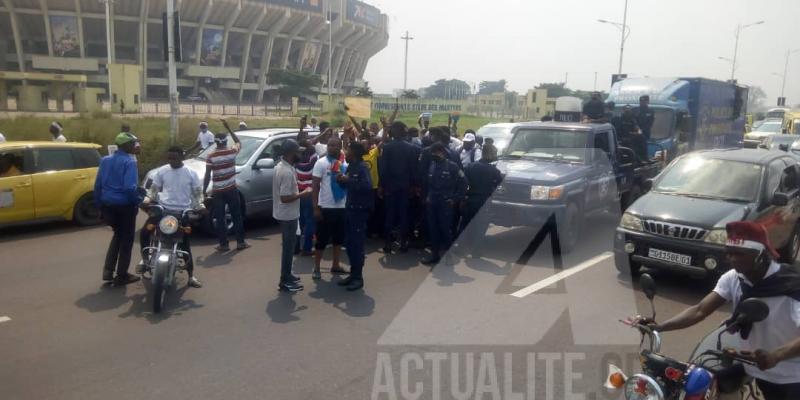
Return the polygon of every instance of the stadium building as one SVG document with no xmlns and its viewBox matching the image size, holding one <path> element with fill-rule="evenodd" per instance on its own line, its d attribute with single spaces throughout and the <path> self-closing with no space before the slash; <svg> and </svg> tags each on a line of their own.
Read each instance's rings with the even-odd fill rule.
<svg viewBox="0 0 800 400">
<path fill-rule="evenodd" d="M 327 75 L 332 72 L 332 92 L 345 93 L 364 84 L 362 78 L 369 59 L 386 46 L 388 39 L 387 17 L 374 7 L 356 0 L 175 0 L 180 19 L 181 61 L 177 63 L 179 92 L 182 100 L 189 98 L 218 103 L 263 103 L 275 88 L 266 80 L 270 70 L 289 70 L 317 74 L 324 80 L 322 92 L 327 92 Z M 0 0 L 0 109 L 8 109 L 12 101 L 18 110 L 43 111 L 54 100 L 63 111 L 65 100 L 72 103 L 77 111 L 96 109 L 99 100 L 107 99 L 110 75 L 112 108 L 117 112 L 123 101 L 126 111 L 136 111 L 142 101 L 169 98 L 163 35 L 162 13 L 166 11 L 166 0 Z M 327 17 L 329 9 L 332 23 Z"/>
</svg>

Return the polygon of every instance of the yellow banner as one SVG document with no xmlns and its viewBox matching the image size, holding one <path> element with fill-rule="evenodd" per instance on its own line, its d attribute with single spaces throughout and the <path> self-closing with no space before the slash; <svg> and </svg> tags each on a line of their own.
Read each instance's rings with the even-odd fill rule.
<svg viewBox="0 0 800 400">
<path fill-rule="evenodd" d="M 372 101 L 371 98 L 359 97 L 345 97 L 345 105 L 349 108 L 348 114 L 356 118 L 365 119 L 369 120 L 371 117 L 371 105 Z"/>
</svg>

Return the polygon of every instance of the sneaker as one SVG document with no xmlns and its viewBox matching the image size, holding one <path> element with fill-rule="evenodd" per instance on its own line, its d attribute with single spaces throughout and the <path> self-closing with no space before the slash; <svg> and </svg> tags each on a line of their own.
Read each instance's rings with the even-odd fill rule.
<svg viewBox="0 0 800 400">
<path fill-rule="evenodd" d="M 102 277 L 103 281 L 112 281 L 114 280 L 113 271 L 104 269 L 103 272 Z"/>
<path fill-rule="evenodd" d="M 278 288 L 280 291 L 284 291 L 292 293 L 298 292 L 302 290 L 303 290 L 303 286 L 296 283 L 290 282 L 283 282 L 279 284 Z"/>
<path fill-rule="evenodd" d="M 228 252 L 230 251 L 230 247 L 227 245 L 219 245 L 214 248 L 217 252 L 223 253 Z"/>
<path fill-rule="evenodd" d="M 337 283 L 338 286 L 347 286 L 351 284 L 353 282 L 354 278 L 353 277 L 349 277 L 347 278 L 346 278 Z"/>
<path fill-rule="evenodd" d="M 192 276 L 193 277 L 190 277 L 187 283 L 187 286 L 194 288 L 202 288 L 203 285 L 202 284 L 196 277 Z"/>
<path fill-rule="evenodd" d="M 361 289 L 365 286 L 364 285 L 363 279 L 353 279 L 350 284 L 346 287 L 346 290 L 352 292 L 352 291 L 356 291 Z"/>
<path fill-rule="evenodd" d="M 422 259 L 420 263 L 431 266 L 438 264 L 440 260 L 440 257 L 436 255 L 429 255 Z"/>
<path fill-rule="evenodd" d="M 239 251 L 247 249 L 251 247 L 252 246 L 248 243 L 246 242 L 242 242 L 237 244 L 237 251 Z"/>
<path fill-rule="evenodd" d="M 290 282 L 300 282 L 301 280 L 301 278 L 297 276 L 293 275 L 291 275 L 288 280 Z"/>
<path fill-rule="evenodd" d="M 141 278 L 135 275 L 129 274 L 127 274 L 123 276 L 117 276 L 113 281 L 114 286 L 124 286 L 133 283 L 138 282 Z"/>
<path fill-rule="evenodd" d="M 143 275 L 146 272 L 147 268 L 147 267 L 146 263 L 142 260 L 136 265 L 135 270 L 135 274 L 139 275 Z"/>
<path fill-rule="evenodd" d="M 316 280 L 321 279 L 321 271 L 318 269 L 314 269 L 312 273 L 312 279 Z"/>
</svg>

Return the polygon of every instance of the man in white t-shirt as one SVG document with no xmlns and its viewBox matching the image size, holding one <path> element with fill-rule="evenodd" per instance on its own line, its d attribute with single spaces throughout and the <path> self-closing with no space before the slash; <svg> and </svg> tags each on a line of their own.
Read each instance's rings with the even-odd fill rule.
<svg viewBox="0 0 800 400">
<path fill-rule="evenodd" d="M 482 157 L 482 150 L 480 146 L 476 144 L 476 136 L 472 133 L 465 134 L 461 149 L 459 149 L 459 156 L 461 161 L 462 167 L 466 168 L 470 164 L 479 161 Z"/>
<path fill-rule="evenodd" d="M 184 153 L 182 148 L 175 146 L 168 149 L 167 154 L 168 164 L 158 168 L 152 179 L 151 185 L 144 203 L 148 204 L 154 202 L 162 206 L 168 212 L 180 213 L 188 209 L 201 211 L 205 208 L 203 204 L 203 191 L 202 184 L 198 175 L 183 164 Z M 186 269 L 189 276 L 188 285 L 195 288 L 199 288 L 203 285 L 194 275 L 192 254 L 188 234 L 184 234 L 181 246 L 182 250 L 190 253 Z M 140 242 L 142 254 L 145 259 L 145 247 L 150 246 L 151 231 L 147 229 L 148 224 L 158 226 L 160 216 L 147 221 L 140 232 Z M 136 272 L 142 274 L 147 270 L 147 264 L 143 261 L 137 267 Z"/>
<path fill-rule="evenodd" d="M 766 319 L 738 330 L 749 334 L 733 333 L 735 348 L 740 354 L 753 360 L 757 366 L 744 365 L 746 373 L 755 378 L 766 400 L 789 399 L 800 399 L 800 273 L 793 266 L 777 264 L 778 253 L 769 242 L 766 230 L 760 224 L 750 221 L 736 221 L 728 224 L 726 250 L 728 260 L 734 268 L 722 275 L 713 291 L 697 304 L 661 324 L 639 317 L 628 320 L 647 323 L 656 331 L 662 332 L 687 328 L 700 322 L 728 302 L 732 302 L 735 311 L 740 302 L 748 298 L 757 298 L 769 306 L 769 314 Z"/>
<path fill-rule="evenodd" d="M 53 142 L 57 142 L 62 143 L 67 142 L 66 138 L 63 134 L 63 126 L 59 122 L 53 121 L 49 127 L 49 131 L 53 138 Z"/>
<path fill-rule="evenodd" d="M 312 181 L 313 193 L 312 198 L 315 219 L 318 221 L 316 227 L 315 260 L 315 267 L 312 275 L 312 279 L 320 279 L 321 275 L 320 266 L 323 253 L 328 244 L 332 245 L 333 256 L 332 273 L 347 273 L 339 264 L 341 246 L 344 240 L 345 232 L 345 217 L 346 191 L 334 178 L 340 173 L 344 173 L 346 169 L 346 163 L 341 156 L 342 141 L 336 137 L 331 137 L 327 144 L 327 152 L 325 157 L 321 157 L 315 164 L 312 171 Z"/>
<path fill-rule="evenodd" d="M 215 138 L 215 134 L 209 130 L 207 122 L 201 122 L 199 125 L 199 131 L 197 137 L 196 142 L 186 153 L 193 153 L 196 149 L 205 150 L 214 143 Z"/>
</svg>

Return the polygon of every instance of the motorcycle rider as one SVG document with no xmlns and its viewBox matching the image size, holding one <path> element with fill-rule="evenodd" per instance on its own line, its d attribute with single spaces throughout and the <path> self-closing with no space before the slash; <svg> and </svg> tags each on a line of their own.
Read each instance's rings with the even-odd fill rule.
<svg viewBox="0 0 800 400">
<path fill-rule="evenodd" d="M 727 224 L 726 256 L 733 268 L 721 276 L 714 290 L 698 303 L 664 322 L 658 323 L 647 318 L 635 317 L 629 320 L 648 324 L 654 330 L 663 332 L 688 328 L 700 322 L 728 302 L 733 302 L 734 316 L 728 321 L 733 321 L 736 316 L 736 308 L 741 301 L 750 298 L 759 298 L 769 306 L 770 313 L 765 320 L 739 330 L 743 338 L 737 347 L 741 354 L 755 362 L 757 366 L 744 365 L 745 372 L 755 379 L 766 400 L 789 399 L 800 399 L 800 272 L 792 266 L 779 264 L 776 260 L 780 254 L 770 244 L 765 228 L 756 222 L 748 221 L 738 221 Z M 739 335 L 734 334 L 734 339 L 739 339 Z"/>
<path fill-rule="evenodd" d="M 174 146 L 167 149 L 167 156 L 168 164 L 159 168 L 156 172 L 143 204 L 146 206 L 156 202 L 163 207 L 165 211 L 179 214 L 188 209 L 204 212 L 205 208 L 203 202 L 202 185 L 198 175 L 184 165 L 184 150 L 180 147 Z M 193 261 L 189 239 L 189 234 L 184 234 L 181 246 L 182 250 L 189 253 L 186 268 L 189 277 L 188 286 L 196 288 L 202 287 L 202 283 L 194 276 Z M 152 232 L 147 229 L 148 224 L 158 226 L 160 216 L 148 218 L 140 233 L 140 243 L 142 255 L 146 259 L 145 247 L 149 246 Z M 146 264 L 143 260 L 136 268 L 137 274 L 143 274 L 146 269 Z"/>
</svg>

